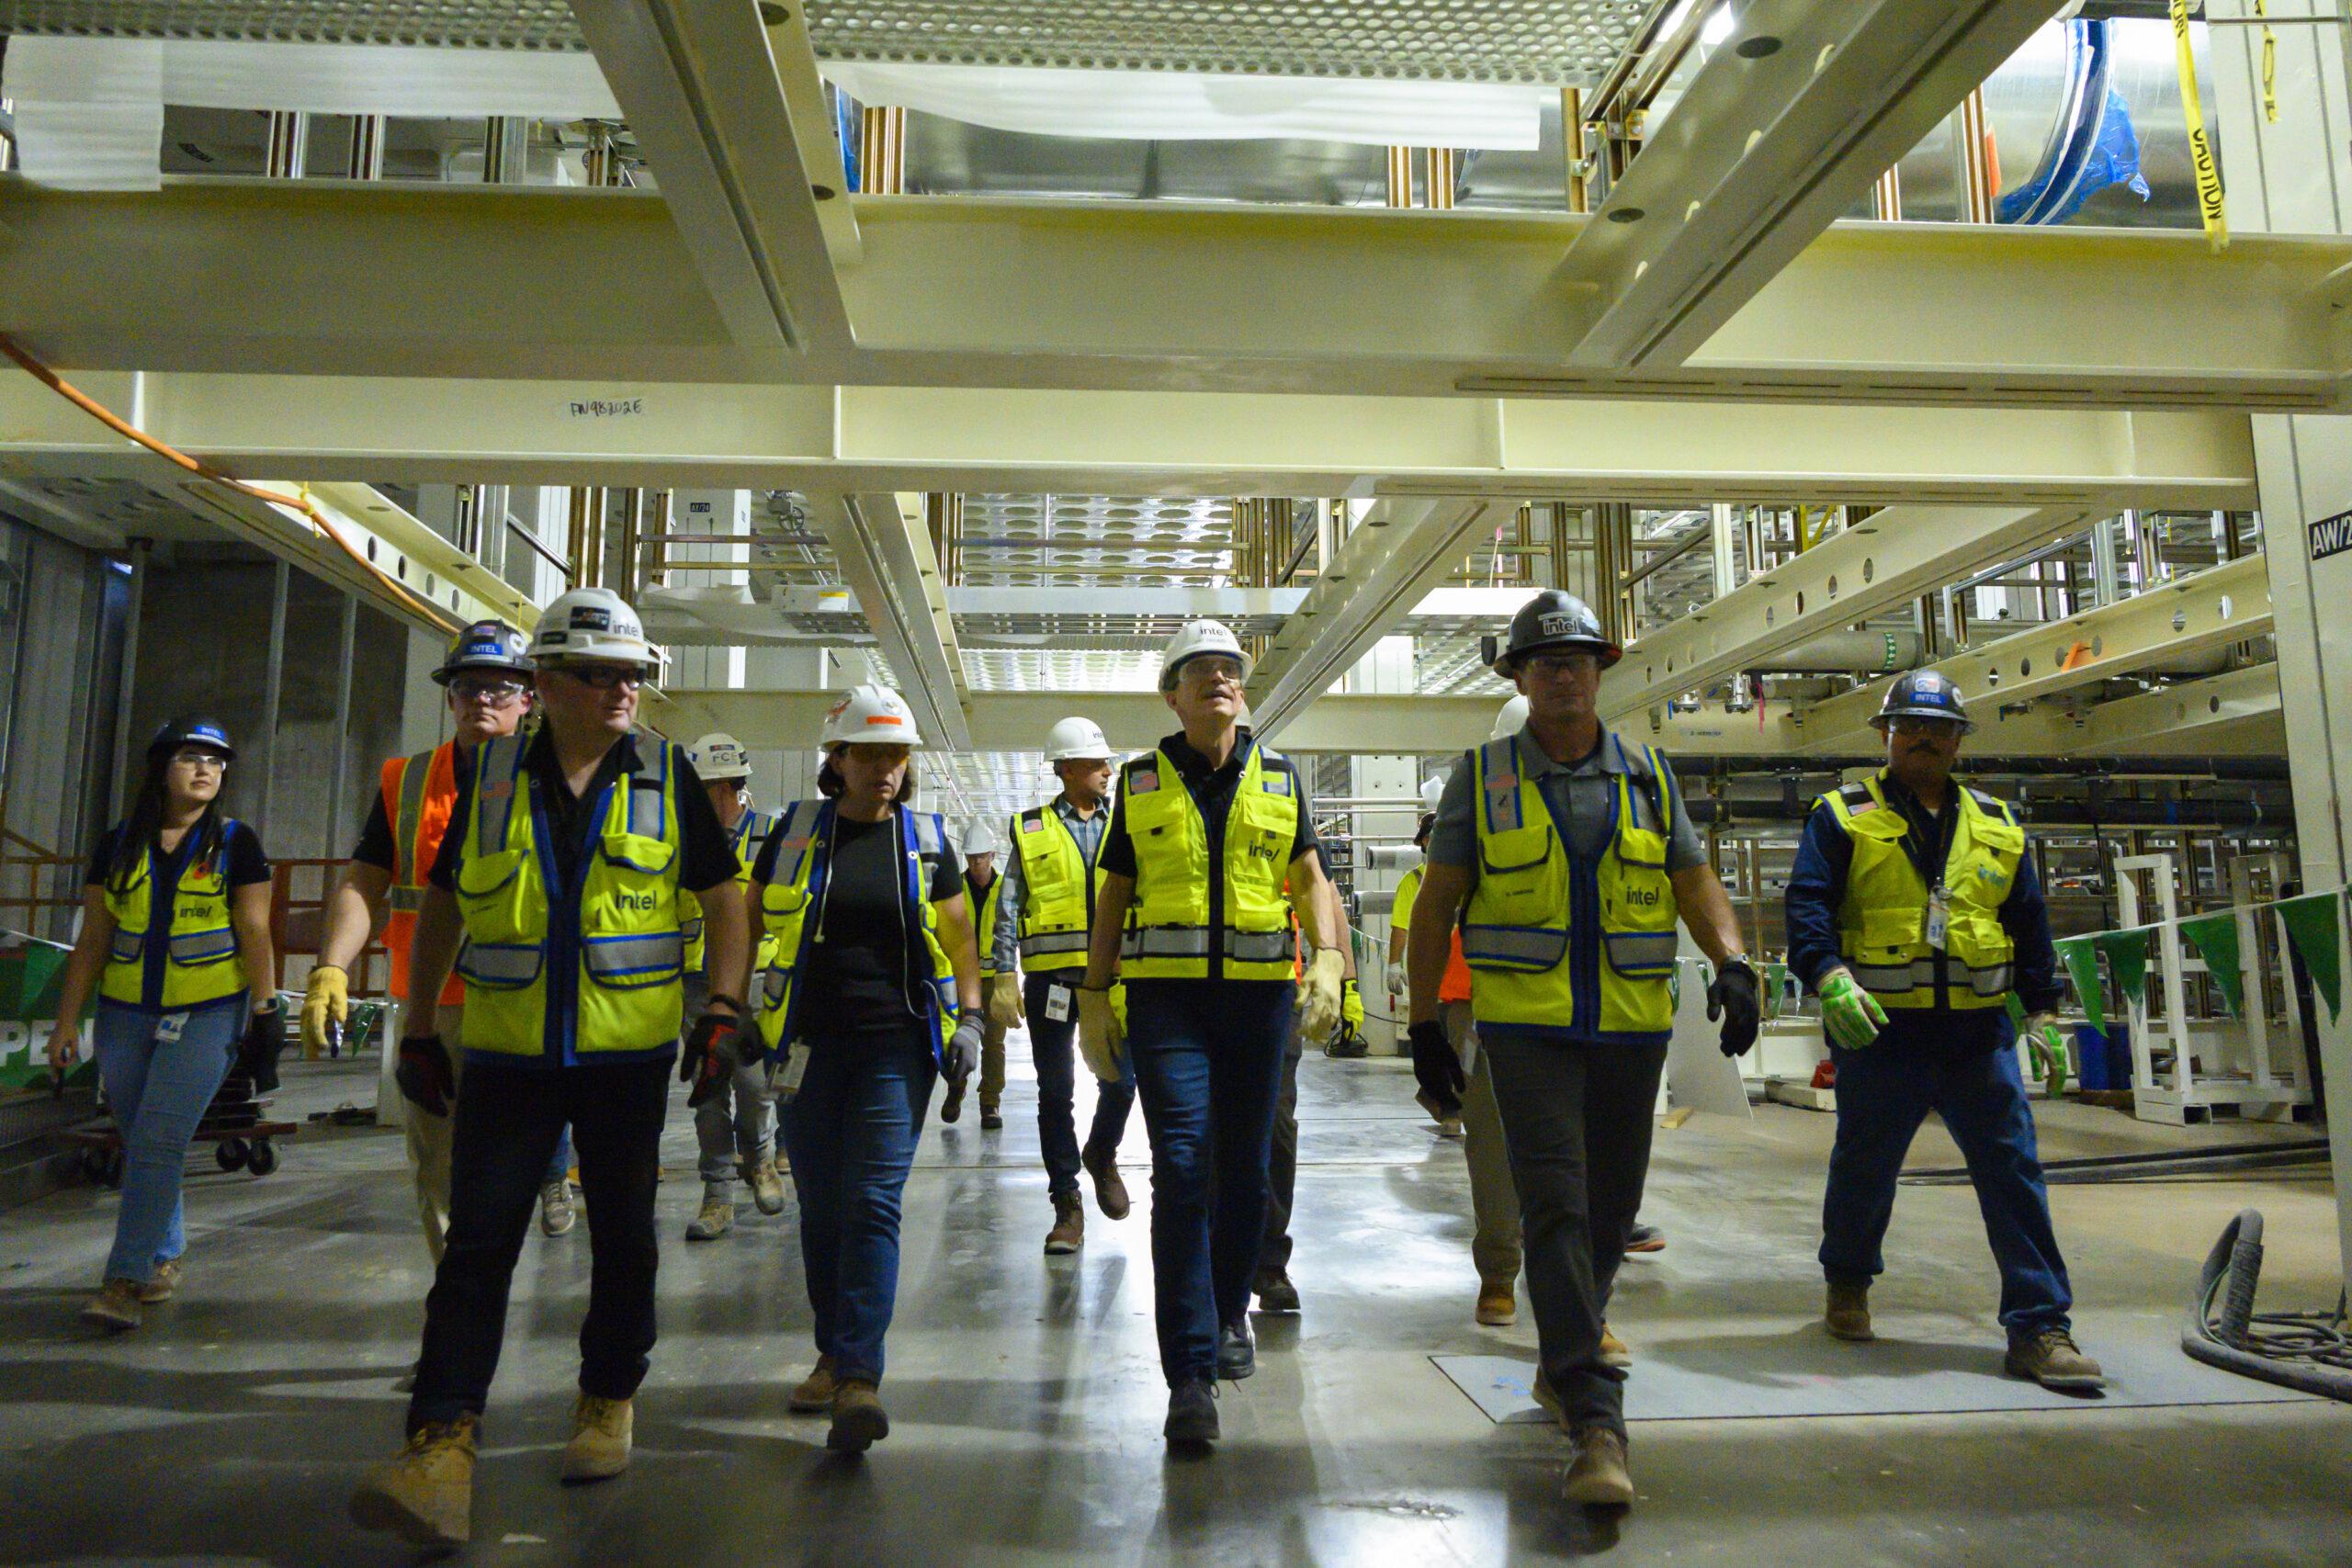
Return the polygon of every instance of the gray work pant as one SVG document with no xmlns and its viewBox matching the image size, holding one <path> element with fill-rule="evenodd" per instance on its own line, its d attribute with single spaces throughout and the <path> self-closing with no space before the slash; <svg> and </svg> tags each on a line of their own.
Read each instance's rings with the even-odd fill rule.
<svg viewBox="0 0 2352 1568">
<path fill-rule="evenodd" d="M 706 1184 L 724 1184 L 751 1170 L 773 1167 L 775 1159 L 775 1111 L 767 1061 L 739 1066 L 726 1089 L 694 1110 L 699 1151 L 699 1175 Z M 711 989 L 707 976 L 696 974 L 688 976 L 685 982 L 685 1016 L 689 1028 L 707 1007 Z"/>
</svg>

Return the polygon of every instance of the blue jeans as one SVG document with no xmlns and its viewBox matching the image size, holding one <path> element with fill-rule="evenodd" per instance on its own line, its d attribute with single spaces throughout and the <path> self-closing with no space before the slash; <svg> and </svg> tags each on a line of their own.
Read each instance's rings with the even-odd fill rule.
<svg viewBox="0 0 2352 1568">
<path fill-rule="evenodd" d="M 1023 1000 L 1038 1084 L 1038 1121 L 1043 1157 L 1048 1175 L 1049 1196 L 1057 1199 L 1077 1194 L 1082 1157 L 1074 1125 L 1076 999 L 1068 986 L 1083 976 L 1076 970 L 1026 977 Z M 1136 1081 L 1131 1065 L 1118 1085 L 1097 1082 L 1097 1099 L 1086 1149 L 1115 1150 L 1122 1140 L 1136 1094 Z M 1069 1017 L 1058 1021 L 1046 1017 L 1048 991 L 1058 984 L 1068 998 Z"/>
<path fill-rule="evenodd" d="M 1880 1247 L 1890 1222 L 1900 1168 L 1914 1135 L 1930 1109 L 1939 1113 L 1966 1161 L 2002 1279 L 1999 1319 L 2013 1338 L 2069 1325 L 2072 1289 L 2053 1233 L 2030 1110 L 2011 1050 L 1935 1055 L 1836 1049 L 1837 1129 L 1824 1202 L 1824 1239 L 1818 1257 L 1831 1282 L 1866 1285 L 1884 1269 Z"/>
<path fill-rule="evenodd" d="M 1214 1379 L 1219 1328 L 1242 1320 L 1262 1237 L 1268 1198 L 1269 1149 L 1295 993 L 1289 981 L 1129 981 L 1127 1046 L 1153 1150 L 1151 1224 L 1158 1333 L 1164 1373 L 1171 1386 L 1190 1378 Z"/>
<path fill-rule="evenodd" d="M 150 1283 L 158 1263 L 177 1258 L 186 1249 L 181 1194 L 185 1158 L 196 1129 L 227 1074 L 248 1014 L 243 995 L 233 1001 L 183 1014 L 162 1014 L 102 1001 L 96 1014 L 92 1038 L 107 1099 L 123 1142 L 125 1163 L 116 1235 L 105 1276 Z M 167 1016 L 184 1020 L 177 1040 L 161 1040 L 156 1030 Z"/>
<path fill-rule="evenodd" d="M 903 1191 L 938 1072 L 930 1041 L 911 1033 L 901 1037 L 805 1039 L 794 1046 L 810 1052 L 798 1089 L 783 1112 L 783 1134 L 799 1205 L 801 1249 L 818 1350 L 831 1359 L 834 1376 L 879 1383 L 885 1369 L 884 1340 L 894 1312 Z"/>
</svg>

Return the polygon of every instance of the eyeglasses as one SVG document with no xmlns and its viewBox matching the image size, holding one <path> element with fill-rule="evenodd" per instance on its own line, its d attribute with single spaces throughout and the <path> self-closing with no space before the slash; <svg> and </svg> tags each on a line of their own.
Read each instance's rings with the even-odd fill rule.
<svg viewBox="0 0 2352 1568">
<path fill-rule="evenodd" d="M 191 748 L 175 752 L 173 762 L 198 772 L 224 773 L 229 760 L 215 752 Z"/>
<path fill-rule="evenodd" d="M 1908 736 L 1925 736 L 1941 739 L 1956 738 L 1962 732 L 1959 721 L 1939 717 L 1906 715 L 1892 716 L 1886 721 L 1888 728 L 1895 734 Z"/>
<path fill-rule="evenodd" d="M 1243 679 L 1242 667 L 1237 660 L 1220 657 L 1195 658 L 1184 664 L 1180 671 L 1180 681 L 1196 687 L 1205 687 L 1220 683 L 1239 684 Z"/>
<path fill-rule="evenodd" d="M 508 705 L 523 697 L 530 688 L 524 681 L 513 678 L 459 676 L 449 681 L 448 689 L 454 700 L 469 703 L 479 703 L 500 707 Z"/>
<path fill-rule="evenodd" d="M 564 674 L 582 684 L 599 691 L 611 691 L 624 684 L 633 689 L 641 688 L 650 674 L 644 667 L 601 664 L 590 665 L 567 665 L 555 667 Z"/>
<path fill-rule="evenodd" d="M 1570 676 L 1591 677 L 1599 673 L 1599 661 L 1597 656 L 1588 653 L 1536 653 L 1524 660 L 1524 669 L 1550 679 L 1559 679 Z"/>
<path fill-rule="evenodd" d="M 851 742 L 845 747 L 852 757 L 863 764 L 888 767 L 908 761 L 911 753 L 911 748 L 904 744 L 868 742 Z"/>
</svg>

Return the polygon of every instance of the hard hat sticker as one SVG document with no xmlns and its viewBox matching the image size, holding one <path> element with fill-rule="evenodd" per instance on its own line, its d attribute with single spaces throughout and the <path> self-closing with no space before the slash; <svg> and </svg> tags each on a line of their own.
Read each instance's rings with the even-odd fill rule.
<svg viewBox="0 0 2352 1568">
<path fill-rule="evenodd" d="M 612 630 L 610 612 L 604 608 L 585 605 L 576 605 L 571 611 L 569 623 L 571 629 Z"/>
</svg>

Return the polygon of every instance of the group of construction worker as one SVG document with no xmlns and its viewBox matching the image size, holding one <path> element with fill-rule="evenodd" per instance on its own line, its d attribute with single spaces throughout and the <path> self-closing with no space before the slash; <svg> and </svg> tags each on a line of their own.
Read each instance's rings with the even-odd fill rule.
<svg viewBox="0 0 2352 1568">
<path fill-rule="evenodd" d="M 330 900 L 302 1013 L 309 1039 L 342 1026 L 357 954 L 385 927 L 402 1013 L 395 1070 L 435 1276 L 410 1388 L 406 1451 L 355 1492 L 353 1518 L 424 1545 L 469 1539 L 474 1459 L 517 1258 L 535 1210 L 576 1158 L 593 1261 L 566 1482 L 599 1481 L 629 1464 L 636 1394 L 653 1343 L 657 1160 L 673 1070 L 691 1087 L 705 1191 L 689 1239 L 727 1235 L 739 1177 L 763 1214 L 784 1211 L 777 1146 L 792 1180 L 818 1359 L 788 1405 L 831 1416 L 829 1447 L 858 1454 L 889 1431 L 879 1393 L 897 1287 L 902 1193 L 933 1090 L 953 1122 L 976 1073 L 982 1128 L 1001 1126 L 1006 1033 L 1024 1024 L 1035 1058 L 1054 1255 L 1083 1245 L 1082 1173 L 1106 1217 L 1130 1211 L 1115 1153 L 1137 1100 L 1151 1142 L 1150 1243 L 1169 1442 L 1217 1438 L 1216 1383 L 1255 1369 L 1250 1309 L 1296 1310 L 1285 1263 L 1298 1055 L 1353 1008 L 1354 956 L 1303 773 L 1245 723 L 1250 657 L 1226 626 L 1188 622 L 1163 651 L 1158 689 L 1179 728 L 1122 764 L 1091 720 L 1066 718 L 1046 739 L 1059 789 L 1047 803 L 961 833 L 921 804 L 916 719 L 897 692 L 855 686 L 826 716 L 811 793 L 768 815 L 748 800 L 749 755 L 726 735 L 682 748 L 638 727 L 638 695 L 662 659 L 625 601 L 592 587 L 557 598 L 527 638 L 495 622 L 465 628 L 441 667 L 453 739 L 384 767 L 368 829 Z M 1394 929 L 1419 1101 L 1465 1134 L 1477 1220 L 1478 1321 L 1510 1323 L 1521 1267 L 1539 1336 L 1537 1393 L 1574 1445 L 1565 1495 L 1586 1506 L 1631 1504 L 1623 1394 L 1630 1352 L 1606 1325 L 1613 1279 L 1636 1229 L 1685 927 L 1708 962 L 1707 1005 L 1726 1057 L 1748 1052 L 1760 1027 L 1757 971 L 1667 760 L 1598 722 L 1599 679 L 1621 653 L 1579 600 L 1546 590 L 1518 612 L 1495 665 L 1520 691 L 1492 736 L 1432 784 Z M 1881 716 L 1888 768 L 1821 802 L 1788 892 L 1792 969 L 1821 995 L 1840 1086 L 1822 1255 L 1830 1334 L 1862 1340 L 1901 1157 L 1928 1110 L 1942 1113 L 1975 1172 L 2001 1273 L 2010 1371 L 2065 1388 L 2098 1381 L 2068 1335 L 2069 1289 L 2051 1225 L 2005 1002 L 2013 988 L 2041 1032 L 2059 1001 L 2046 916 L 2013 814 L 1951 778 L 1967 716 L 1950 683 L 1927 674 L 1899 682 Z M 232 749 L 220 727 L 187 720 L 157 737 L 139 806 L 99 848 L 58 1033 L 99 987 L 99 1065 L 134 1156 L 96 1321 L 125 1328 L 178 1280 L 177 1157 L 194 1126 L 187 1103 L 247 1016 L 273 1019 L 264 858 L 212 801 Z M 1096 1082 L 1088 1137 L 1076 1133 L 1074 1048 Z"/>
</svg>

